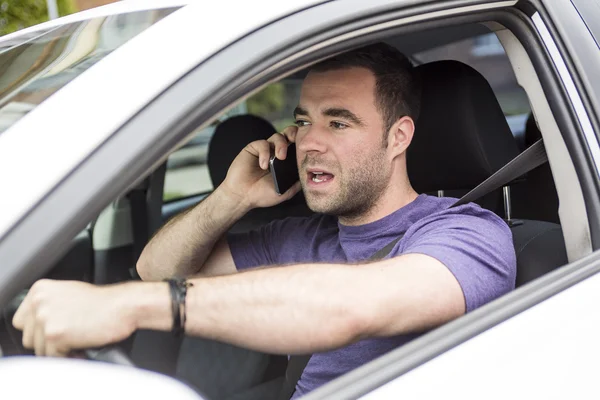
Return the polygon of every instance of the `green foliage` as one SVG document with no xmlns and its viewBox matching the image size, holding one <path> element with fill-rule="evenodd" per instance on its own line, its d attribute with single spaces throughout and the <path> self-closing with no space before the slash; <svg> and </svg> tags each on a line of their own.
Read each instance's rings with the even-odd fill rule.
<svg viewBox="0 0 600 400">
<path fill-rule="evenodd" d="M 46 0 L 0 0 L 0 35 L 8 34 L 17 30 L 47 21 L 48 19 L 48 12 Z M 74 0 L 56 0 L 60 16 L 68 15 L 77 11 Z"/>
<path fill-rule="evenodd" d="M 266 87 L 261 91 L 248 99 L 247 104 L 247 109 L 250 114 L 261 116 L 268 119 L 271 114 L 281 111 L 285 104 L 285 89 L 283 83 L 275 83 Z"/>
<path fill-rule="evenodd" d="M 272 121 L 272 122 L 274 126 L 278 132 L 282 132 L 285 128 L 292 125 L 296 125 L 296 123 L 294 119 L 290 117 L 291 118 L 284 118 Z"/>
<path fill-rule="evenodd" d="M 166 202 L 173 200 L 174 200 L 185 197 L 183 193 L 177 192 L 165 192 L 163 195 L 163 201 Z"/>
</svg>

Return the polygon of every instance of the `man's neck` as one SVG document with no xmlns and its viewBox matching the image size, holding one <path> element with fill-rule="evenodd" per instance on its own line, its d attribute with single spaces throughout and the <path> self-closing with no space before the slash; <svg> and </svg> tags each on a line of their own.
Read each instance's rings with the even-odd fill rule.
<svg viewBox="0 0 600 400">
<path fill-rule="evenodd" d="M 407 185 L 402 188 L 398 188 L 395 190 L 389 190 L 368 210 L 360 215 L 349 217 L 338 216 L 339 221 L 342 225 L 351 226 L 356 226 L 368 224 L 384 218 L 415 200 L 420 195 L 409 185 Z"/>
</svg>

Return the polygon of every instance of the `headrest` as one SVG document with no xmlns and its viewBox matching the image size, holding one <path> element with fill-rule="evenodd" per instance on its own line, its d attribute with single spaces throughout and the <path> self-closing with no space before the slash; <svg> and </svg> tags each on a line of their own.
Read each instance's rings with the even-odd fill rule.
<svg viewBox="0 0 600 400">
<path fill-rule="evenodd" d="M 209 145 L 207 162 L 212 183 L 215 188 L 223 182 L 230 166 L 233 161 L 246 145 L 253 141 L 267 139 L 274 134 L 276 130 L 271 123 L 259 117 L 251 115 L 241 115 L 229 118 L 217 126 Z"/>
<path fill-rule="evenodd" d="M 417 121 L 413 140 L 407 152 L 407 168 L 412 186 L 419 193 L 441 190 L 472 189 L 519 154 L 517 145 L 501 108 L 487 80 L 476 70 L 458 61 L 440 61 L 417 66 L 422 82 L 422 95 L 421 112 Z"/>
</svg>

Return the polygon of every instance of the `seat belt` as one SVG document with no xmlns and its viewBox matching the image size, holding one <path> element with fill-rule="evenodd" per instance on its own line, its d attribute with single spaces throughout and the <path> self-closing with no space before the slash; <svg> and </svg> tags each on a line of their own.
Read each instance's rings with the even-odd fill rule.
<svg viewBox="0 0 600 400">
<path fill-rule="evenodd" d="M 542 139 L 540 139 L 465 195 L 449 208 L 460 206 L 476 200 L 498 188 L 507 184 L 524 174 L 549 161 L 547 155 Z M 296 385 L 312 355 L 291 356 L 286 371 L 285 379 L 278 400 L 289 400 L 295 390 Z M 402 235 L 371 256 L 368 261 L 373 261 L 381 259 L 388 255 L 396 244 L 400 241 L 403 236 Z"/>
<path fill-rule="evenodd" d="M 312 355 L 299 355 L 295 356 L 291 356 L 286 369 L 284 381 L 279 395 L 278 400 L 289 400 L 295 390 L 297 384 L 300 379 L 302 374 Z M 390 253 L 394 247 L 402 238 L 404 233 L 389 243 L 370 257 L 367 261 L 374 261 L 382 259 Z"/>
<path fill-rule="evenodd" d="M 547 162 L 548 160 L 547 154 L 543 143 L 543 139 L 540 139 L 532 145 L 469 192 L 450 207 L 463 205 L 476 200 L 498 188 L 502 187 L 524 174 Z"/>
</svg>

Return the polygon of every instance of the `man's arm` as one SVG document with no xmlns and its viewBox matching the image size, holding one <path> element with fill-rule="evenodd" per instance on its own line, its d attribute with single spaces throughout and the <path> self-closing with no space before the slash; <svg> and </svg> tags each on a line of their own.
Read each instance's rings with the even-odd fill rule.
<svg viewBox="0 0 600 400">
<path fill-rule="evenodd" d="M 149 242 L 144 249 L 136 265 L 137 270 L 142 280 L 159 280 L 173 276 L 210 275 L 221 275 L 237 272 L 232 257 L 225 239 L 218 242 L 232 225 L 250 210 L 257 207 L 269 207 L 290 199 L 301 190 L 299 181 L 283 195 L 279 195 L 275 192 L 268 166 L 272 147 L 279 158 L 286 158 L 288 144 L 294 141 L 297 127 L 292 126 L 266 140 L 255 141 L 247 145 L 234 160 L 228 171 L 225 181 L 206 199 L 195 207 L 169 221 Z"/>
<path fill-rule="evenodd" d="M 188 276 L 199 273 L 202 267 L 202 273 L 208 275 L 220 275 L 234 273 L 236 269 L 225 239 L 221 241 L 209 259 L 215 245 L 231 226 L 249 210 L 241 199 L 237 199 L 218 189 L 195 207 L 175 217 L 165 224 L 149 242 L 144 249 L 137 263 L 137 270 L 142 280 L 161 280 L 168 277 L 177 276 Z M 209 262 L 205 264 L 208 258 Z"/>
<path fill-rule="evenodd" d="M 186 334 L 220 340 L 256 350 L 286 354 L 309 353 L 341 347 L 365 337 L 394 335 L 421 331 L 440 325 L 465 313 L 465 300 L 460 286 L 450 271 L 436 259 L 421 254 L 413 254 L 368 264 L 353 265 L 307 264 L 259 269 L 232 275 L 192 279 L 193 287 L 188 288 Z M 25 346 L 36 349 L 36 354 L 63 355 L 72 349 L 95 347 L 124 339 L 136 329 L 170 330 L 172 321 L 171 304 L 167 284 L 163 282 L 139 282 L 100 287 L 77 282 L 41 281 L 33 287 L 13 320 L 16 328 L 25 329 L 23 339 Z M 36 339 L 36 332 L 43 332 L 45 336 Z"/>
<path fill-rule="evenodd" d="M 412 254 L 374 263 L 357 265 L 310 264 L 255 270 L 231 276 L 192 280 L 193 286 L 188 293 L 186 330 L 188 334 L 214 339 L 261 351 L 286 354 L 319 352 L 341 347 L 366 337 L 389 336 L 423 331 L 442 324 L 465 313 L 465 300 L 460 286 L 450 271 L 436 259 L 424 255 Z M 160 320 L 153 318 L 153 311 L 142 306 L 136 323 L 140 328 L 169 330 L 172 319 L 169 311 Z"/>
</svg>

